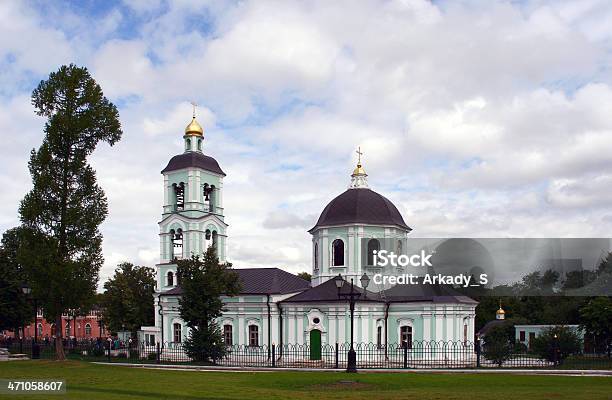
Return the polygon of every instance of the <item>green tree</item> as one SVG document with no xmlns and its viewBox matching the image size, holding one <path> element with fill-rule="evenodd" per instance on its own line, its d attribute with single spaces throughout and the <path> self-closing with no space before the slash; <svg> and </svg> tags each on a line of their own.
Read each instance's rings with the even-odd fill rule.
<svg viewBox="0 0 612 400">
<path fill-rule="evenodd" d="M 32 305 L 23 293 L 21 288 L 23 284 L 27 282 L 27 278 L 23 269 L 19 263 L 17 257 L 19 246 L 20 248 L 22 228 L 13 228 L 3 232 L 0 248 L 0 316 L 0 330 L 10 329 L 17 333 L 17 329 L 29 323 L 33 320 L 34 311 Z"/>
<path fill-rule="evenodd" d="M 509 338 L 509 324 L 502 324 L 492 327 L 486 334 L 484 338 L 483 351 L 483 355 L 486 359 L 495 363 L 500 367 L 510 358 L 514 350 L 514 341 Z"/>
<path fill-rule="evenodd" d="M 581 341 L 576 332 L 568 327 L 562 326 L 556 326 L 556 327 L 545 329 L 530 343 L 533 352 L 543 359 L 550 361 L 561 363 L 568 356 L 579 352 L 581 348 Z"/>
<path fill-rule="evenodd" d="M 95 172 L 87 160 L 100 141 L 113 145 L 121 138 L 122 133 L 117 109 L 103 94 L 101 89 L 86 69 L 70 64 L 54 72 L 33 91 L 32 102 L 37 114 L 47 118 L 44 141 L 38 151 L 32 150 L 29 165 L 34 187 L 22 200 L 19 211 L 26 233 L 19 257 L 30 278 L 33 294 L 38 299 L 47 320 L 56 322 L 56 326 L 61 326 L 61 315 L 69 310 L 82 308 L 95 293 L 99 270 L 103 262 L 101 248 L 102 238 L 99 227 L 107 215 L 107 200 L 101 187 L 97 184 Z M 57 329 L 56 354 L 58 359 L 65 359 L 62 343 L 62 329 Z"/>
<path fill-rule="evenodd" d="M 306 272 L 301 272 L 297 274 L 298 277 L 309 282 L 311 282 L 312 277 L 310 273 Z"/>
<path fill-rule="evenodd" d="M 584 306 L 580 310 L 580 326 L 586 333 L 594 336 L 598 345 L 609 354 L 612 346 L 611 342 L 612 338 L 612 300 L 608 297 L 598 297 L 591 300 Z"/>
<path fill-rule="evenodd" d="M 193 359 L 199 361 L 214 361 L 223 357 L 226 351 L 221 333 L 215 318 L 222 316 L 223 306 L 221 296 L 233 296 L 238 294 L 240 290 L 240 284 L 237 273 L 232 271 L 230 263 L 220 263 L 213 246 L 209 248 L 202 259 L 194 255 L 191 259 L 177 260 L 178 269 L 177 273 L 180 278 L 182 292 L 182 296 L 179 300 L 181 318 L 185 321 L 190 329 L 190 334 L 184 345 L 187 354 Z"/>
<path fill-rule="evenodd" d="M 155 290 L 155 272 L 151 267 L 137 266 L 126 262 L 118 265 L 112 278 L 105 282 L 104 287 L 105 291 L 102 297 L 102 308 L 103 320 L 108 328 L 112 331 L 127 329 L 134 334 L 144 325 L 152 325 L 154 321 L 154 314 L 153 297 Z"/>
</svg>

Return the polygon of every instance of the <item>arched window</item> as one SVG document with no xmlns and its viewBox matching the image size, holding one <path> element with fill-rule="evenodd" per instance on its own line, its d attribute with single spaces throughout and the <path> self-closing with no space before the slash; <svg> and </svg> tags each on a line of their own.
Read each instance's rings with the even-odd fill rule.
<svg viewBox="0 0 612 400">
<path fill-rule="evenodd" d="M 37 334 L 38 336 L 42 336 L 43 332 L 43 327 L 41 323 L 38 323 L 37 326 L 37 330 L 38 330 Z"/>
<path fill-rule="evenodd" d="M 172 254 L 173 258 L 182 258 L 183 254 L 183 234 L 182 229 L 179 228 L 175 233 L 173 230 L 170 231 L 172 244 Z"/>
<path fill-rule="evenodd" d="M 209 212 L 215 212 L 216 196 L 216 189 L 214 185 L 211 185 L 210 189 L 209 202 Z"/>
<path fill-rule="evenodd" d="M 223 327 L 223 337 L 225 345 L 229 346 L 233 345 L 232 325 L 228 324 L 224 324 Z"/>
<path fill-rule="evenodd" d="M 185 150 L 187 150 L 187 151 L 191 149 L 191 141 L 188 137 L 185 141 Z"/>
<path fill-rule="evenodd" d="M 341 239 L 337 239 L 332 242 L 332 266 L 344 266 L 344 243 Z"/>
<path fill-rule="evenodd" d="M 465 347 L 467 345 L 468 337 L 468 320 L 467 318 L 462 322 L 464 322 L 463 329 L 463 343 Z"/>
<path fill-rule="evenodd" d="M 66 322 L 65 331 L 65 337 L 68 338 L 71 336 L 71 331 L 70 322 L 68 321 Z"/>
<path fill-rule="evenodd" d="M 318 243 L 315 243 L 314 246 L 314 270 L 318 270 L 319 269 L 318 258 Z"/>
<path fill-rule="evenodd" d="M 382 328 L 383 328 L 382 326 L 378 326 L 377 329 L 377 347 L 380 348 L 382 347 L 382 335 L 383 333 Z"/>
<path fill-rule="evenodd" d="M 367 249 L 368 253 L 367 254 L 367 265 L 371 265 L 370 266 L 374 265 L 374 251 L 378 252 L 380 249 L 380 242 L 376 239 L 370 239 L 368 242 Z"/>
<path fill-rule="evenodd" d="M 51 324 L 51 336 L 55 336 L 56 334 L 56 326 L 55 324 Z"/>
<path fill-rule="evenodd" d="M 174 189 L 175 197 L 176 211 L 180 211 L 184 210 L 185 183 L 181 182 L 177 185 L 176 183 L 172 185 Z"/>
<path fill-rule="evenodd" d="M 413 339 L 412 332 L 412 327 L 410 326 L 401 326 L 400 329 L 400 337 L 402 348 L 407 346 L 409 349 L 412 348 L 412 343 Z"/>
<path fill-rule="evenodd" d="M 203 140 L 199 139 L 197 141 L 197 147 L 198 151 L 202 151 L 202 141 Z"/>
<path fill-rule="evenodd" d="M 172 271 L 168 271 L 167 274 L 167 286 L 174 286 L 174 273 Z"/>
<path fill-rule="evenodd" d="M 397 243 L 396 253 L 398 256 L 402 254 L 403 248 L 402 241 L 400 240 L 398 240 Z"/>
<path fill-rule="evenodd" d="M 259 346 L 259 342 L 258 327 L 257 325 L 249 325 L 249 330 L 248 328 L 249 336 L 249 346 Z"/>
<path fill-rule="evenodd" d="M 87 323 L 85 325 L 85 334 L 86 336 L 90 336 L 91 334 L 91 324 Z"/>
<path fill-rule="evenodd" d="M 217 231 L 213 231 L 212 234 L 212 245 L 216 252 L 217 251 L 218 253 L 218 235 Z"/>
<path fill-rule="evenodd" d="M 181 343 L 182 339 L 182 333 L 181 335 L 182 325 L 179 323 L 174 323 L 173 326 L 173 338 L 175 343 Z"/>
</svg>

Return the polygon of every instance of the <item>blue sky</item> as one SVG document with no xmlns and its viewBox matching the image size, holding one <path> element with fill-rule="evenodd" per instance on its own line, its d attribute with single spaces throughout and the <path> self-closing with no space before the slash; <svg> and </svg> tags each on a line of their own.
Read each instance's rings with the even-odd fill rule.
<svg viewBox="0 0 612 400">
<path fill-rule="evenodd" d="M 124 139 L 112 149 L 101 145 L 91 159 L 109 199 L 110 214 L 103 226 L 105 263 L 101 280 L 111 275 L 115 265 L 124 260 L 152 266 L 158 261 L 157 227 L 162 199 L 161 171 L 171 156 L 182 151 L 182 131 L 190 119 L 192 99 L 199 104 L 198 117 L 206 129 L 204 152 L 215 157 L 228 175 L 225 184 L 225 209 L 230 226 L 229 255 L 237 267 L 276 266 L 295 272 L 310 270 L 310 238 L 306 232 L 328 201 L 346 189 L 356 158 L 355 149 L 361 145 L 371 187 L 390 198 L 399 208 L 416 236 L 491 236 L 495 237 L 608 236 L 612 230 L 612 81 L 612 6 L 606 1 L 463 2 L 391 1 L 329 2 L 203 2 L 130 1 L 0 2 L 0 186 L 0 231 L 18 225 L 17 204 L 30 187 L 27 164 L 29 150 L 41 144 L 43 120 L 35 116 L 28 98 L 37 83 L 60 65 L 72 62 L 88 67 L 109 98 L 119 106 Z"/>
</svg>

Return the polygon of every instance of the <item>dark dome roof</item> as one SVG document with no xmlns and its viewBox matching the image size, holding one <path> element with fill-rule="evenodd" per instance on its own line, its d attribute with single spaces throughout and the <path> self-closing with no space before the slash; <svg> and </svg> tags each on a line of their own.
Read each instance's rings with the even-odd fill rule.
<svg viewBox="0 0 612 400">
<path fill-rule="evenodd" d="M 383 196 L 369 189 L 363 188 L 358 189 L 349 189 L 334 199 L 326 206 L 314 227 L 310 231 L 323 226 L 328 226 L 359 223 L 365 224 L 384 225 L 394 225 L 411 231 L 411 228 L 407 226 L 399 212 L 392 202 Z"/>
<path fill-rule="evenodd" d="M 217 161 L 213 158 L 198 152 L 185 152 L 185 153 L 172 157 L 167 166 L 160 173 L 164 173 L 185 168 L 196 167 L 224 176 L 226 175 L 221 169 Z"/>
</svg>

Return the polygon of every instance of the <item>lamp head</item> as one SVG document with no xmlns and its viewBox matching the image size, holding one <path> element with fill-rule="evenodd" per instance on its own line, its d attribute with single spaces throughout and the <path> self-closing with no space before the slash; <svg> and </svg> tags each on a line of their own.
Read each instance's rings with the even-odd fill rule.
<svg viewBox="0 0 612 400">
<path fill-rule="evenodd" d="M 345 282 L 341 275 L 339 274 L 337 278 L 335 279 L 335 283 L 338 290 L 339 291 L 343 286 Z"/>
<path fill-rule="evenodd" d="M 367 289 L 368 286 L 370 282 L 370 280 L 369 276 L 365 273 L 361 276 L 360 281 L 361 285 L 364 290 Z"/>
</svg>

